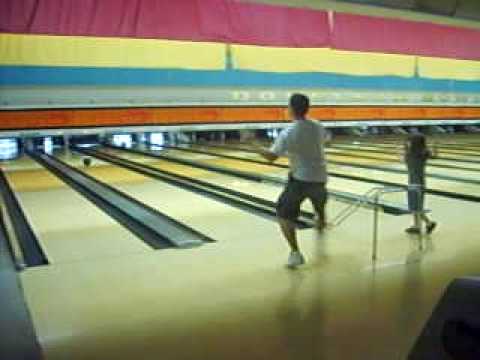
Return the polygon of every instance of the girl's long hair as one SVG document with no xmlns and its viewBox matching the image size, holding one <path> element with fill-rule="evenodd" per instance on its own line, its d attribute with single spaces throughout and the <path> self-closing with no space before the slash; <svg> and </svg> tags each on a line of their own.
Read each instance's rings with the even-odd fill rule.
<svg viewBox="0 0 480 360">
<path fill-rule="evenodd" d="M 409 142 L 409 155 L 412 156 L 423 156 L 426 152 L 427 151 L 426 146 L 426 140 L 424 135 L 422 134 L 414 134 L 410 136 L 408 140 Z"/>
</svg>

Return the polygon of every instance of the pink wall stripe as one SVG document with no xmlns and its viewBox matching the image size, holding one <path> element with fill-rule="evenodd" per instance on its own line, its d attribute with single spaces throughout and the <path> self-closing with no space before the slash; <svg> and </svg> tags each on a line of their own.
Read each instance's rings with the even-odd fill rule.
<svg viewBox="0 0 480 360">
<path fill-rule="evenodd" d="M 0 0 L 0 32 L 81 36 L 149 38 L 180 40 L 224 42 L 281 47 L 330 47 L 336 49 L 369 52 L 392 53 L 473 60 L 480 60 L 480 31 L 476 30 L 435 24 L 339 13 L 330 14 L 326 12 L 300 8 L 249 3 L 235 0 L 35 0 Z"/>
<path fill-rule="evenodd" d="M 61 0 L 0 0 L 0 32 L 82 36 L 152 38 L 176 40 L 215 41 L 272 46 L 299 47 L 323 47 L 329 44 L 328 18 L 326 12 L 280 6 L 275 6 L 247 3 L 231 0 Z"/>
<path fill-rule="evenodd" d="M 226 5 L 229 10 L 224 13 L 228 14 L 228 26 L 231 35 L 230 40 L 235 43 L 250 44 L 285 47 L 310 47 L 314 48 L 323 47 L 328 47 L 330 43 L 330 32 L 327 12 L 321 11 L 316 11 L 309 9 L 248 3 L 241 3 L 234 1 L 225 1 L 219 0 Z"/>
<path fill-rule="evenodd" d="M 480 31 L 472 29 L 463 28 L 420 22 L 379 18 L 375 17 L 336 13 L 334 17 L 334 30 L 332 36 L 332 47 L 337 49 L 370 52 L 407 54 L 436 57 L 476 60 L 480 60 Z"/>
</svg>

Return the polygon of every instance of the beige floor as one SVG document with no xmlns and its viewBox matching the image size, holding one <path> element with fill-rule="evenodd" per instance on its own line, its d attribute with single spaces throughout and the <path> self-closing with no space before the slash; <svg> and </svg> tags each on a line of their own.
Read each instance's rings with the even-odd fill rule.
<svg viewBox="0 0 480 360">
<path fill-rule="evenodd" d="M 124 242 L 114 243 L 120 253 L 114 255 L 105 253 L 98 257 L 54 262 L 50 266 L 28 270 L 22 273 L 22 280 L 35 325 L 48 360 L 131 359 L 366 359 L 404 359 L 408 351 L 446 285 L 455 277 L 479 274 L 478 204 L 431 197 L 428 202 L 441 226 L 433 236 L 422 240 L 408 237 L 403 231 L 410 221 L 408 217 L 381 216 L 379 260 L 374 267 L 370 259 L 371 248 L 372 214 L 370 210 L 361 210 L 345 222 L 319 237 L 313 230 L 300 231 L 299 238 L 309 263 L 298 271 L 289 271 L 283 266 L 288 251 L 274 223 L 176 189 L 122 170 L 99 166 L 91 170 L 92 174 L 183 220 L 216 238 L 217 242 L 196 249 L 124 252 Z M 44 211 L 60 206 L 62 194 L 56 181 L 38 181 L 38 174 L 23 172 L 21 197 L 35 202 L 35 208 Z M 280 191 L 278 187 L 237 182 L 199 170 L 190 171 L 191 175 L 217 183 L 229 184 L 273 200 Z M 78 242 L 101 243 L 106 235 L 93 228 L 74 244 L 66 237 L 57 241 L 58 246 L 77 252 L 83 247 Z M 348 186 L 348 191 L 362 192 L 365 186 L 354 182 L 335 182 L 332 186 Z M 189 173 L 185 167 L 156 162 L 154 166 L 165 167 L 183 173 Z M 346 205 L 331 200 L 328 212 L 333 216 Z M 57 224 L 73 221 L 59 219 Z"/>
</svg>

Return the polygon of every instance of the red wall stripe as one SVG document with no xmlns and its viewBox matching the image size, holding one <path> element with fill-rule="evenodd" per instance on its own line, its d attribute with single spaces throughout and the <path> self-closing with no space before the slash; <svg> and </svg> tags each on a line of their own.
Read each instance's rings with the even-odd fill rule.
<svg viewBox="0 0 480 360">
<path fill-rule="evenodd" d="M 78 36 L 151 38 L 178 40 L 207 41 L 289 47 L 329 47 L 337 49 L 367 52 L 393 53 L 472 60 L 480 60 L 480 30 L 420 22 L 341 13 L 335 13 L 330 27 L 327 12 L 296 7 L 276 6 L 232 0 L 80 0 L 0 0 L 0 32 Z"/>
<path fill-rule="evenodd" d="M 263 122 L 283 122 L 288 121 L 286 107 L 236 108 L 191 107 L 189 108 L 147 108 L 113 109 L 48 110 L 28 111 L 0 111 L 0 130 L 83 127 L 107 126 L 122 126 L 204 124 L 228 123 Z M 313 107 L 309 116 L 317 119 L 327 121 L 400 120 L 458 119 L 480 119 L 480 108 L 441 107 L 363 107 L 347 106 L 349 107 Z"/>
<path fill-rule="evenodd" d="M 81 0 L 0 0 L 0 32 L 78 36 L 153 38 L 176 40 L 213 41 L 273 46 L 324 47 L 329 45 L 328 17 L 326 12 L 297 8 L 248 3 L 230 0 Z"/>
<path fill-rule="evenodd" d="M 334 18 L 334 30 L 332 36 L 332 47 L 336 49 L 370 52 L 392 53 L 473 60 L 480 60 L 480 34 L 479 30 L 412 21 L 379 18 L 369 16 L 335 13 Z"/>
</svg>

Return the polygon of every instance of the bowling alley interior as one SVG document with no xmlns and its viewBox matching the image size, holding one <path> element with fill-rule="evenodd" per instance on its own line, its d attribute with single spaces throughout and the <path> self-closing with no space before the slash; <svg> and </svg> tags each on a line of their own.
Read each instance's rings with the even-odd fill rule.
<svg viewBox="0 0 480 360">
<path fill-rule="evenodd" d="M 480 6 L 478 0 L 154 0 L 132 1 L 1 0 L 0 5 L 0 307 L 0 360 L 221 360 L 225 359 L 322 360 L 480 360 Z M 325 189 L 324 220 L 310 194 L 292 218 L 282 215 L 285 199 L 294 182 Z M 323 169 L 324 180 L 296 179 L 301 169 Z M 300 137 L 302 123 L 319 130 L 319 136 Z M 295 232 L 299 250 L 286 240 L 285 223 Z M 292 99 L 299 96 L 307 102 L 301 115 Z M 424 145 L 413 155 L 416 140 Z M 276 151 L 283 143 L 289 150 Z"/>
</svg>

